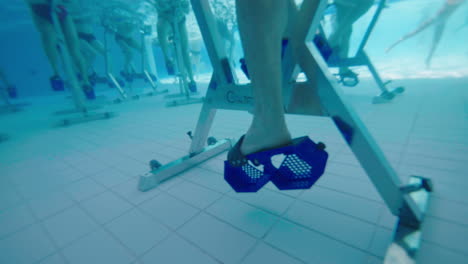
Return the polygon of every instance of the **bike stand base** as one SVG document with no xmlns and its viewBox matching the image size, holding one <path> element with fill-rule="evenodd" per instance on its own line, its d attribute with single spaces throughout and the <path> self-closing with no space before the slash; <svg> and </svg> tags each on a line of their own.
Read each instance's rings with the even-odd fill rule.
<svg viewBox="0 0 468 264">
<path fill-rule="evenodd" d="M 372 101 L 373 104 L 378 104 L 385 103 L 389 102 L 394 99 L 395 96 L 401 94 L 405 91 L 405 88 L 400 86 L 391 91 L 384 92 L 379 95 L 374 97 Z"/>
<path fill-rule="evenodd" d="M 169 90 L 167 89 L 163 89 L 165 90 L 155 91 L 149 92 L 144 95 L 148 96 L 154 96 L 164 94 L 169 92 Z"/>
<path fill-rule="evenodd" d="M 163 97 L 166 99 L 170 99 L 175 98 L 184 97 L 187 95 L 184 93 L 179 93 L 175 94 L 169 94 Z M 199 92 L 192 92 L 191 91 L 190 96 L 194 96 L 199 95 Z"/>
<path fill-rule="evenodd" d="M 384 260 L 384 264 L 415 264 L 415 256 L 421 245 L 421 226 L 416 227 L 405 224 L 401 218 L 405 216 L 400 216 L 400 219 L 396 225 L 393 236 L 393 241 L 387 250 L 387 252 Z M 421 212 L 426 212 L 430 196 L 429 193 L 432 189 L 432 185 L 431 181 L 419 176 L 411 176 L 409 182 L 409 187 L 418 186 L 416 191 L 410 192 L 409 194 L 419 208 Z M 425 186 L 428 181 L 430 186 L 429 189 L 421 188 L 421 186 Z"/>
<path fill-rule="evenodd" d="M 184 105 L 195 104 L 199 103 L 203 103 L 204 102 L 204 98 L 203 97 L 201 98 L 188 98 L 176 100 L 173 100 L 166 102 L 166 107 L 174 107 Z"/>
<path fill-rule="evenodd" d="M 231 148 L 231 140 L 219 140 L 216 144 L 210 146 L 206 146 L 200 153 L 193 155 L 188 155 L 176 160 L 140 176 L 139 184 L 138 189 L 144 192 L 152 189 L 158 186 L 161 182 L 179 174 L 196 166 L 205 161 L 226 151 Z"/>
<path fill-rule="evenodd" d="M 104 119 L 108 119 L 114 116 L 114 114 L 110 112 L 96 113 L 90 113 L 84 112 L 81 116 L 63 119 L 59 122 L 58 126 L 68 126 L 83 123 L 100 120 Z"/>
</svg>

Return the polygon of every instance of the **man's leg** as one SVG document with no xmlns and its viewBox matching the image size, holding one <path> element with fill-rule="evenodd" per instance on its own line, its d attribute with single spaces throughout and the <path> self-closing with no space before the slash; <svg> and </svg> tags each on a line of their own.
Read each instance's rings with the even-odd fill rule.
<svg viewBox="0 0 468 264">
<path fill-rule="evenodd" d="M 90 83 L 88 78 L 87 69 L 88 69 L 86 61 L 82 55 L 80 48 L 80 44 L 78 36 L 74 22 L 70 16 L 66 16 L 63 21 L 61 21 L 62 28 L 67 46 L 68 46 L 70 54 L 80 74 L 83 79 L 83 84 L 88 88 L 86 89 L 91 89 Z"/>
<path fill-rule="evenodd" d="M 245 155 L 262 150 L 275 147 L 289 143 L 291 141 L 291 137 L 286 125 L 284 115 L 284 107 L 282 99 L 281 45 L 282 35 L 286 29 L 288 17 L 288 4 L 286 0 L 237 0 L 237 14 L 239 25 L 239 29 L 244 49 L 245 57 L 251 78 L 253 93 L 255 101 L 253 122 L 246 134 L 240 151 Z"/>
<path fill-rule="evenodd" d="M 174 65 L 173 59 L 170 55 L 168 39 L 171 26 L 169 22 L 165 19 L 161 17 L 158 17 L 157 32 L 158 30 L 158 38 L 163 54 L 166 64 L 169 64 Z"/>
<path fill-rule="evenodd" d="M 41 40 L 44 51 L 53 70 L 53 76 L 59 76 L 59 55 L 57 47 L 57 42 L 58 42 L 53 25 L 49 22 L 37 16 L 33 13 L 32 15 L 34 23 L 37 29 L 40 33 Z"/>
<path fill-rule="evenodd" d="M 191 82 L 194 82 L 194 78 L 190 59 L 189 48 L 188 31 L 187 33 L 186 22 L 184 18 L 183 20 L 177 23 L 178 29 L 180 36 L 180 42 L 182 54 L 182 57 L 188 77 Z"/>
</svg>

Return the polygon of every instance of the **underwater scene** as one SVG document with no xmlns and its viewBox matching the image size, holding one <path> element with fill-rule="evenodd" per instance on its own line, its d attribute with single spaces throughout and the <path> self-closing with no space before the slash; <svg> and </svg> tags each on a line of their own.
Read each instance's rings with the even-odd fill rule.
<svg viewBox="0 0 468 264">
<path fill-rule="evenodd" d="M 466 263 L 468 225 L 468 0 L 0 0 L 0 157 L 0 264 L 25 264 L 276 263 L 376 264 L 381 263 Z"/>
</svg>

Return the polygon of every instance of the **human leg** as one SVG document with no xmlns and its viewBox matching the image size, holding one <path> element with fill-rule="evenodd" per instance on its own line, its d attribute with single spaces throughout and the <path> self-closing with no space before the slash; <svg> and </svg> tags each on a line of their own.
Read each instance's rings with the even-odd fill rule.
<svg viewBox="0 0 468 264">
<path fill-rule="evenodd" d="M 164 18 L 160 16 L 159 15 L 157 25 L 158 37 L 159 43 L 163 53 L 164 59 L 166 63 L 167 70 L 170 75 L 174 73 L 174 62 L 172 56 L 170 56 L 169 39 L 169 35 L 171 31 L 171 26 L 169 22 Z"/>
<path fill-rule="evenodd" d="M 442 37 L 446 24 L 446 22 L 445 21 L 436 25 L 436 27 L 434 33 L 433 40 L 431 44 L 430 50 L 425 62 L 427 68 L 429 68 L 435 51 Z"/>
<path fill-rule="evenodd" d="M 436 15 L 423 22 L 420 26 L 411 32 L 407 34 L 402 37 L 388 48 L 387 48 L 386 52 L 388 52 L 395 47 L 401 43 L 413 37 L 422 32 L 431 26 L 435 24 L 445 24 L 448 18 L 452 15 L 454 11 L 458 9 L 465 0 L 447 0 L 447 1 L 442 8 L 440 8 Z M 432 53 L 435 48 L 434 46 L 437 46 L 439 39 L 437 39 L 437 35 L 441 36 L 441 33 L 437 33 L 437 30 L 443 30 L 444 27 L 440 27 L 436 30 L 431 49 Z M 430 53 L 426 62 L 431 58 L 432 54 Z"/>
<path fill-rule="evenodd" d="M 336 25 L 334 30 L 329 39 L 330 45 L 332 48 L 337 49 L 340 57 L 345 58 L 348 56 L 350 40 L 352 33 L 353 29 L 353 24 L 362 16 L 369 10 L 373 3 L 373 0 L 360 0 L 362 1 L 357 1 L 351 5 L 349 4 L 342 4 L 339 2 L 335 4 L 336 8 Z"/>
<path fill-rule="evenodd" d="M 55 30 L 53 26 L 49 21 L 39 17 L 33 12 L 32 17 L 35 25 L 40 34 L 43 49 L 53 70 L 53 76 L 58 77 L 59 75 L 59 53 L 57 47 L 58 40 L 56 36 Z"/>
<path fill-rule="evenodd" d="M 240 34 L 245 53 L 245 57 L 251 78 L 253 93 L 255 101 L 253 120 L 245 136 L 240 150 L 245 155 L 262 150 L 286 144 L 291 141 L 291 137 L 286 125 L 284 115 L 284 107 L 282 99 L 281 56 L 281 39 L 286 28 L 288 13 L 288 9 L 287 1 L 283 0 L 258 0 L 254 1 L 244 0 L 237 0 L 237 13 Z"/>
<path fill-rule="evenodd" d="M 182 59 L 189 79 L 191 83 L 195 82 L 194 80 L 193 71 L 191 65 L 189 47 L 188 34 L 186 26 L 186 22 L 184 18 L 183 20 L 178 22 L 177 24 L 179 33 L 180 43 L 182 54 Z"/>
<path fill-rule="evenodd" d="M 81 75 L 84 90 L 89 91 L 92 89 L 88 78 L 87 69 L 88 69 L 86 61 L 81 52 L 80 48 L 80 44 L 77 32 L 73 21 L 71 17 L 68 15 L 61 19 L 61 25 L 65 40 L 66 44 L 67 45 L 71 56 L 79 74 Z"/>
<path fill-rule="evenodd" d="M 122 52 L 124 59 L 124 69 L 122 73 L 127 79 L 127 81 L 130 81 L 131 79 L 130 75 L 132 74 L 132 67 L 131 67 L 133 59 L 133 52 L 131 47 L 127 45 L 126 41 L 121 38 L 116 37 L 116 41 Z"/>
</svg>

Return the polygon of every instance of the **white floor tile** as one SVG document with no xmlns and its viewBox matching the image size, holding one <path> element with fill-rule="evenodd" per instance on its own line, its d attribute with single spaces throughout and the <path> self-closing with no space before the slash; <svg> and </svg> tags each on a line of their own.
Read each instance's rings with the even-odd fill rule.
<svg viewBox="0 0 468 264">
<path fill-rule="evenodd" d="M 97 173 L 90 177 L 92 178 L 98 183 L 108 188 L 112 188 L 114 186 L 122 183 L 128 181 L 129 177 L 125 175 L 120 171 L 114 168 L 110 168 L 103 171 Z"/>
<path fill-rule="evenodd" d="M 169 234 L 169 229 L 158 223 L 149 216 L 141 212 L 137 209 L 133 209 L 109 223 L 106 228 L 112 232 L 119 240 L 135 254 L 139 256 L 149 250 Z"/>
<path fill-rule="evenodd" d="M 140 207 L 141 208 L 162 223 L 174 229 L 178 228 L 185 223 L 200 211 L 196 208 L 169 195 L 161 192 L 161 194 L 141 204 Z"/>
<path fill-rule="evenodd" d="M 72 206 L 76 203 L 71 199 L 69 195 L 62 191 L 58 191 L 56 192 L 50 193 L 43 196 L 36 197 L 36 198 L 29 201 L 29 204 L 36 217 L 39 219 L 43 219 Z"/>
<path fill-rule="evenodd" d="M 214 216 L 223 220 L 255 237 L 259 238 L 263 237 L 278 219 L 275 215 L 271 214 L 240 201 L 229 197 L 224 197 L 205 210 Z"/>
<path fill-rule="evenodd" d="M 81 205 L 99 224 L 104 224 L 119 216 L 133 207 L 134 206 L 129 203 L 115 194 L 109 191 L 107 191 L 94 197 L 82 202 Z"/>
<path fill-rule="evenodd" d="M 142 263 L 146 264 L 159 263 L 171 263 L 176 264 L 195 263 L 211 264 L 219 263 L 201 250 L 193 245 L 184 240 L 180 237 L 176 235 L 171 235 L 171 236 L 152 249 L 146 254 L 142 258 Z"/>
<path fill-rule="evenodd" d="M 441 247 L 435 244 L 423 241 L 419 252 L 416 258 L 417 263 L 432 264 L 445 263 L 462 264 L 466 263 L 466 258 L 467 260 L 466 254 L 461 254 Z"/>
<path fill-rule="evenodd" d="M 323 207 L 368 221 L 369 222 L 374 223 L 378 221 L 381 209 L 383 205 L 379 203 L 355 196 L 317 186 L 309 190 L 304 191 L 300 197 L 300 199 L 317 205 Z"/>
<path fill-rule="evenodd" d="M 7 235 L 19 230 L 28 225 L 30 225 L 36 222 L 36 220 L 30 211 L 30 209 L 25 205 L 17 207 L 7 210 L 0 212 L 0 239 Z"/>
<path fill-rule="evenodd" d="M 229 185 L 224 179 L 223 173 L 223 169 L 217 172 L 209 169 L 205 169 L 206 167 L 199 166 L 201 168 L 194 168 L 184 173 L 182 176 L 185 179 L 221 193 L 226 193 L 231 191 L 233 189 Z M 209 160 L 213 163 L 219 163 L 223 167 L 223 163 L 218 160 Z"/>
<path fill-rule="evenodd" d="M 66 188 L 66 192 L 70 194 L 73 199 L 79 202 L 94 196 L 101 193 L 105 191 L 105 188 L 93 180 L 88 178 L 85 178 L 72 184 Z"/>
<path fill-rule="evenodd" d="M 438 198 L 439 197 L 431 197 L 427 214 L 432 216 L 436 216 L 437 218 L 467 226 L 468 226 L 468 204 L 457 203 Z"/>
<path fill-rule="evenodd" d="M 379 202 L 382 201 L 375 188 L 369 180 L 360 180 L 349 178 L 342 176 L 338 176 L 333 174 L 329 174 L 325 173 L 317 182 L 316 185 L 334 190 L 341 192 L 350 194 L 354 195 Z"/>
<path fill-rule="evenodd" d="M 98 263 L 129 264 L 133 261 L 135 257 L 115 239 L 104 230 L 100 229 L 80 239 L 62 250 L 62 251 L 69 264 Z"/>
<path fill-rule="evenodd" d="M 21 203 L 23 199 L 17 191 L 13 184 L 13 183 L 5 174 L 4 176 L 0 176 L 0 211 L 2 211 L 11 207 L 13 207 Z"/>
<path fill-rule="evenodd" d="M 133 177 L 122 183 L 113 187 L 112 190 L 127 201 L 135 205 L 138 205 L 145 201 L 157 196 L 160 192 L 157 188 L 144 192 L 140 191 L 138 188 L 139 181 L 139 177 Z"/>
<path fill-rule="evenodd" d="M 293 202 L 295 200 L 289 196 L 283 194 L 278 192 L 273 191 L 263 188 L 259 192 L 255 193 L 229 193 L 230 197 L 241 200 L 260 209 L 265 210 L 276 215 L 282 215 Z"/>
<path fill-rule="evenodd" d="M 241 262 L 244 264 L 255 264 L 259 263 L 280 264 L 297 264 L 304 263 L 274 248 L 269 245 L 264 243 L 260 243 L 260 244 L 256 246 L 254 250 Z"/>
<path fill-rule="evenodd" d="M 437 244 L 446 248 L 454 250 L 466 255 L 468 254 L 468 249 L 465 243 L 465 239 L 468 235 L 468 230 L 467 226 L 451 223 L 437 219 L 433 217 L 426 217 L 422 227 L 422 240 L 430 242 L 433 244 Z"/>
<path fill-rule="evenodd" d="M 324 236 L 320 234 L 298 226 L 289 222 L 284 221 L 280 221 L 267 236 L 265 239 L 266 242 L 278 248 L 280 248 L 289 254 L 298 258 L 307 263 L 328 263 L 332 264 L 349 263 L 364 263 L 366 256 L 364 252 L 348 246 L 328 237 Z"/>
<path fill-rule="evenodd" d="M 185 181 L 170 189 L 167 192 L 179 199 L 200 209 L 204 209 L 220 198 L 222 194 L 217 192 L 201 186 L 187 181 Z"/>
<path fill-rule="evenodd" d="M 96 229 L 97 225 L 80 207 L 74 206 L 59 213 L 45 220 L 43 223 L 45 227 L 60 248 L 61 248 Z"/>
<path fill-rule="evenodd" d="M 387 251 L 387 249 L 392 242 L 393 240 L 393 230 L 390 230 L 385 228 L 377 227 L 374 234 L 370 245 L 368 249 L 368 251 L 372 253 L 373 255 L 378 256 L 382 258 L 384 258 Z"/>
<path fill-rule="evenodd" d="M 47 257 L 39 262 L 39 264 L 66 264 L 66 260 L 58 253 L 52 255 Z"/>
<path fill-rule="evenodd" d="M 255 245 L 255 239 L 229 225 L 222 222 L 212 217 L 202 213 L 193 219 L 177 232 L 187 239 L 196 244 L 208 253 L 223 263 L 238 263 L 248 252 Z"/>
<path fill-rule="evenodd" d="M 285 217 L 295 222 L 340 241 L 353 245 L 364 250 L 369 246 L 375 227 L 374 225 L 339 213 L 310 204 L 298 201 L 288 210 Z"/>
<path fill-rule="evenodd" d="M 0 241 L 0 263 L 30 264 L 34 263 L 44 258 L 52 253 L 56 250 L 52 243 L 39 225 L 33 225 L 7 238 Z"/>
</svg>

